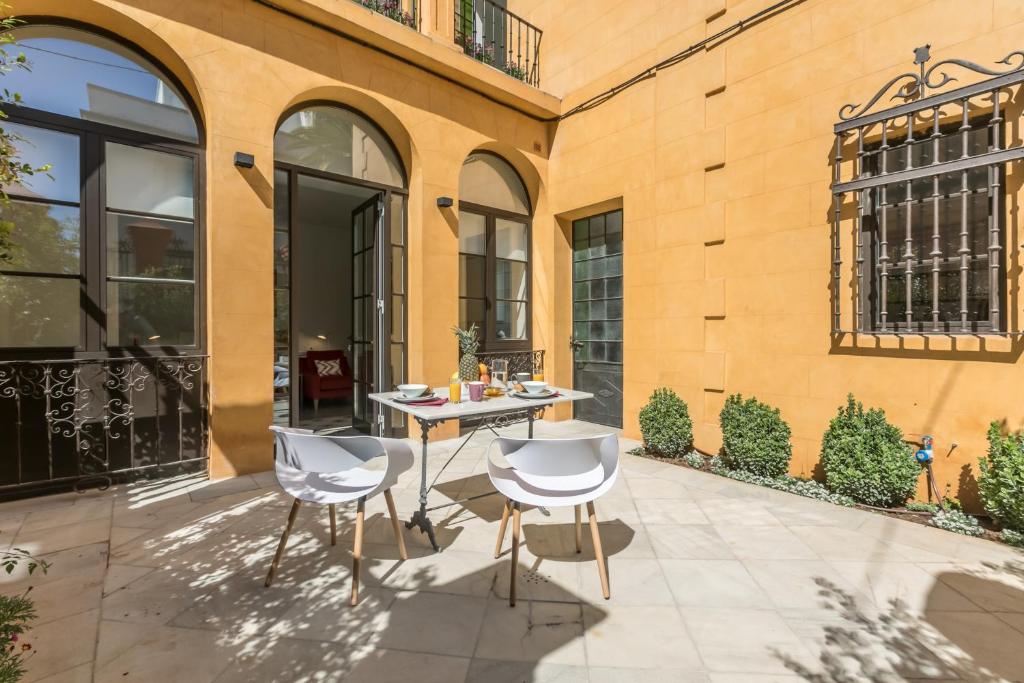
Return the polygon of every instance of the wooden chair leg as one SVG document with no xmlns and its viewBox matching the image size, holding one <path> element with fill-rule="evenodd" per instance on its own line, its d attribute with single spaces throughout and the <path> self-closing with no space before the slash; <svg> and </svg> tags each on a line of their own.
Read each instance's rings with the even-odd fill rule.
<svg viewBox="0 0 1024 683">
<path fill-rule="evenodd" d="M 581 505 L 574 505 L 575 523 L 575 549 L 577 554 L 582 552 L 582 522 Z"/>
<path fill-rule="evenodd" d="M 520 537 L 520 503 L 514 502 L 512 512 L 513 523 L 512 536 L 512 546 L 509 596 L 510 606 L 514 607 L 516 603 L 516 583 L 518 567 L 518 561 Z"/>
<path fill-rule="evenodd" d="M 283 556 L 288 539 L 298 511 L 301 505 L 301 501 L 297 497 L 294 501 L 287 520 L 286 526 L 281 538 L 270 568 L 265 581 L 265 587 L 270 587 L 272 583 L 280 561 Z"/>
<path fill-rule="evenodd" d="M 355 535 L 353 549 L 353 561 L 352 574 L 351 597 L 350 604 L 355 607 L 358 603 L 359 580 L 363 538 L 363 527 L 365 512 L 365 496 L 358 499 L 355 527 Z"/>
<path fill-rule="evenodd" d="M 391 491 L 388 488 L 384 493 L 385 500 L 387 505 L 398 547 L 401 560 L 408 560 L 405 542 L 400 527 L 400 523 Z"/>
<path fill-rule="evenodd" d="M 596 515 L 593 503 L 588 501 L 587 507 L 595 554 L 598 566 L 599 575 L 602 587 L 603 596 L 606 600 L 610 598 L 610 590 L 607 569 L 601 543 Z"/>
<path fill-rule="evenodd" d="M 332 546 L 336 545 L 337 537 L 337 529 L 336 506 L 335 504 L 330 504 L 329 507 L 330 529 L 331 533 L 331 544 Z"/>
<path fill-rule="evenodd" d="M 507 499 L 503 503 L 503 508 L 494 555 L 495 559 L 499 557 L 501 553 L 501 548 L 506 531 L 511 507 L 511 501 Z"/>
</svg>

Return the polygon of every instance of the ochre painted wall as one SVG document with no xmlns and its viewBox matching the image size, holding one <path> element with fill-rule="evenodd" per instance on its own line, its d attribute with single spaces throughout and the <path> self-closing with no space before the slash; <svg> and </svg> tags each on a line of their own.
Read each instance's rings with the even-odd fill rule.
<svg viewBox="0 0 1024 683">
<path fill-rule="evenodd" d="M 1020 345 L 1005 339 L 891 339 L 834 345 L 829 332 L 829 227 L 832 127 L 842 103 L 862 101 L 892 76 L 911 68 L 912 48 L 930 42 L 936 59 L 956 56 L 987 64 L 1024 45 L 1024 3 L 1009 0 L 806 0 L 641 81 L 596 108 L 556 123 L 543 123 L 406 64 L 244 0 L 18 0 L 16 12 L 71 17 L 118 33 L 149 51 L 182 79 L 199 103 L 207 134 L 206 186 L 208 345 L 211 358 L 212 476 L 261 470 L 270 467 L 272 316 L 272 139 L 281 113 L 302 100 L 331 99 L 362 110 L 393 138 L 409 171 L 409 377 L 440 384 L 458 361 L 449 328 L 457 319 L 457 214 L 435 207 L 436 196 L 457 197 L 460 164 L 474 148 L 502 153 L 524 176 L 534 202 L 534 347 L 547 349 L 550 379 L 570 383 L 571 278 L 568 232 L 571 218 L 621 205 L 625 219 L 625 433 L 637 437 L 636 413 L 657 386 L 673 387 L 689 402 L 699 449 L 718 450 L 717 413 L 729 392 L 751 394 L 779 406 L 794 430 L 794 473 L 813 472 L 823 430 L 848 391 L 885 411 L 909 435 L 934 434 L 939 478 L 956 489 L 984 450 L 985 427 L 994 418 L 1019 426 L 1024 416 Z M 423 37 L 369 13 L 346 0 L 284 0 L 288 5 L 338 15 L 360 30 L 410 45 L 404 58 L 432 60 L 535 114 L 559 113 L 768 5 L 768 1 L 513 0 L 509 6 L 543 29 L 542 92 L 535 92 L 463 56 L 450 44 L 450 0 L 426 1 Z M 231 164 L 235 150 L 256 154 L 256 169 L 242 172 Z M 1010 240 L 1008 258 L 1017 265 L 1019 245 Z M 1009 268 L 1015 290 L 1021 268 Z M 1016 211 L 1007 224 L 1018 235 Z"/>
<path fill-rule="evenodd" d="M 834 347 L 830 335 L 829 273 L 832 126 L 843 103 L 864 101 L 893 76 L 914 69 L 912 48 L 930 42 L 934 61 L 956 56 L 987 65 L 1024 46 L 1024 4 L 1011 0 L 807 0 L 642 81 L 597 108 L 559 122 L 549 161 L 549 202 L 555 216 L 606 200 L 621 201 L 625 222 L 625 432 L 637 436 L 637 412 L 655 387 L 671 386 L 689 402 L 698 448 L 711 453 L 721 448 L 717 416 L 727 394 L 742 391 L 778 406 L 794 431 L 793 473 L 811 475 L 817 462 L 822 433 L 849 391 L 868 405 L 882 407 L 909 438 L 934 434 L 938 481 L 972 501 L 977 459 L 984 454 L 986 425 L 996 418 L 1018 428 L 1024 419 L 1024 390 L 1020 343 L 1006 338 L 861 338 L 854 346 L 848 337 Z M 768 0 L 634 3 L 582 0 L 519 0 L 516 8 L 545 30 L 542 83 L 564 99 L 564 110 L 771 4 Z M 1021 271 L 1018 216 L 1013 209 L 1007 214 L 1010 292 L 1017 290 Z M 1008 187 L 1020 187 L 1020 164 L 1009 167 Z M 1011 295 L 1009 302 L 1019 319 L 1020 299 Z M 851 251 L 845 251 L 845 268 L 852 268 Z M 1011 120 L 1011 134 L 1020 139 L 1017 124 Z"/>
</svg>

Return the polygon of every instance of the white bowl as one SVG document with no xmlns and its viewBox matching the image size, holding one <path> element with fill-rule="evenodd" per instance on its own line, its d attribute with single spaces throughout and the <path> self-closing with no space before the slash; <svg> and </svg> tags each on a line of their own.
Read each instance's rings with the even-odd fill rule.
<svg viewBox="0 0 1024 683">
<path fill-rule="evenodd" d="M 420 396 L 427 390 L 427 385 L 423 384 L 401 384 L 396 387 L 406 398 L 415 398 Z"/>
<path fill-rule="evenodd" d="M 536 394 L 543 393 L 548 387 L 547 383 L 543 381 L 526 381 L 521 383 L 528 394 Z"/>
</svg>

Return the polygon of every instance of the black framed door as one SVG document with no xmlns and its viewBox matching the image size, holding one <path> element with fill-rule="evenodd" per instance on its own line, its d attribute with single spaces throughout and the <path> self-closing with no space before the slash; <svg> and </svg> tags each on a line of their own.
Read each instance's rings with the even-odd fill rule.
<svg viewBox="0 0 1024 683">
<path fill-rule="evenodd" d="M 283 357 L 287 359 L 288 373 L 294 380 L 294 391 L 288 386 L 275 401 L 275 423 L 326 430 L 349 426 L 345 416 L 333 416 L 321 406 L 319 419 L 303 389 L 302 360 L 306 345 L 298 316 L 292 313 L 300 306 L 322 312 L 326 319 L 343 313 L 351 322 L 345 337 L 329 334 L 320 337 L 330 349 L 345 349 L 350 360 L 352 376 L 351 405 L 351 427 L 363 433 L 404 436 L 405 423 L 380 409 L 367 397 L 370 393 L 389 390 L 404 380 L 406 371 L 405 334 L 405 279 L 406 193 L 372 183 L 279 162 L 275 169 L 278 213 L 275 224 L 275 386 Z M 310 183 L 322 189 L 329 187 L 348 197 L 361 196 L 357 207 L 340 215 L 351 218 L 351 237 L 344 245 L 345 256 L 328 244 L 309 246 Z M 349 297 L 341 298 L 308 282 L 303 286 L 297 274 L 317 264 L 293 260 L 319 249 L 326 250 L 325 258 L 351 284 Z M 320 211 L 323 222 L 334 224 L 338 216 Z"/>
<path fill-rule="evenodd" d="M 580 420 L 620 428 L 622 424 L 623 386 L 623 246 L 622 209 L 573 221 L 573 333 L 570 341 L 574 359 L 573 389 L 594 393 L 594 400 L 574 402 L 574 417 Z"/>
</svg>

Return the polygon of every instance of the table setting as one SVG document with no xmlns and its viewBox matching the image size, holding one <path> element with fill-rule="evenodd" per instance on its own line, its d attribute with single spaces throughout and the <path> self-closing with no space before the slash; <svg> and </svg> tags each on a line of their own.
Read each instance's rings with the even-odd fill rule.
<svg viewBox="0 0 1024 683">
<path fill-rule="evenodd" d="M 447 387 L 433 387 L 426 383 L 409 383 L 397 385 L 397 391 L 369 394 L 371 400 L 411 416 L 420 426 L 422 451 L 419 508 L 406 524 L 407 528 L 417 527 L 426 534 L 435 552 L 440 550 L 435 538 L 433 525 L 428 516 L 429 511 L 463 502 L 459 501 L 428 508 L 427 497 L 434 484 L 427 481 L 428 436 L 430 429 L 449 420 L 471 418 L 479 421 L 457 450 L 455 455 L 481 427 L 489 429 L 497 435 L 496 429 L 524 421 L 528 423 L 528 438 L 533 438 L 534 422 L 547 406 L 591 398 L 593 394 L 551 386 L 545 381 L 542 373 L 518 373 L 513 377 L 508 376 L 507 360 L 495 359 L 490 367 L 480 364 L 479 380 L 463 381 L 461 372 L 452 373 Z"/>
</svg>

